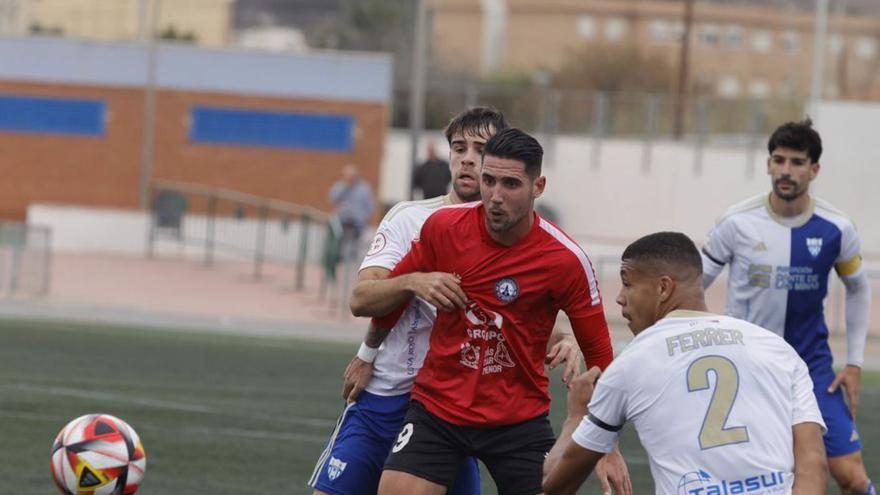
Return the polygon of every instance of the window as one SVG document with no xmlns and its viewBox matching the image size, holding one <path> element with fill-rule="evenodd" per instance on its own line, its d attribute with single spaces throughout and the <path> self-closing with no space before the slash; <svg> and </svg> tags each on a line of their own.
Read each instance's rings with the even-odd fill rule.
<svg viewBox="0 0 880 495">
<path fill-rule="evenodd" d="M 769 52 L 773 44 L 772 37 L 768 31 L 761 30 L 757 30 L 752 33 L 751 39 L 752 47 L 755 51 L 763 53 Z"/>
<path fill-rule="evenodd" d="M 661 43 L 669 41 L 672 34 L 670 23 L 664 20 L 653 20 L 648 27 L 653 41 Z"/>
<path fill-rule="evenodd" d="M 731 25 L 726 27 L 726 31 L 725 42 L 728 47 L 733 48 L 738 48 L 742 47 L 744 41 L 744 37 L 742 27 Z"/>
<path fill-rule="evenodd" d="M 614 41 L 612 42 L 620 41 L 625 35 L 628 28 L 627 20 L 621 17 L 609 17 L 605 23 L 605 38 L 609 41 Z"/>
<path fill-rule="evenodd" d="M 863 36 L 856 41 L 855 51 L 858 56 L 863 59 L 870 59 L 875 57 L 877 52 L 877 41 L 874 39 L 869 37 Z"/>
<path fill-rule="evenodd" d="M 596 33 L 596 22 L 593 16 L 589 15 L 578 15 L 576 23 L 576 29 L 578 36 L 585 38 L 593 38 Z"/>
<path fill-rule="evenodd" d="M 720 35 L 719 28 L 714 25 L 706 24 L 708 25 L 704 25 L 700 31 L 700 36 L 703 43 L 708 46 L 717 46 L 720 41 Z"/>
<path fill-rule="evenodd" d="M 770 85 L 765 80 L 757 79 L 750 82 L 748 90 L 750 95 L 757 97 L 765 97 L 769 95 L 770 91 Z"/>
<path fill-rule="evenodd" d="M 724 97 L 734 97 L 739 95 L 741 90 L 739 81 L 733 76 L 722 76 L 718 81 L 718 94 Z"/>
<path fill-rule="evenodd" d="M 780 40 L 783 48 L 787 51 L 793 53 L 798 51 L 800 47 L 799 41 L 799 37 L 797 33 L 793 31 L 786 31 L 781 35 Z"/>
</svg>

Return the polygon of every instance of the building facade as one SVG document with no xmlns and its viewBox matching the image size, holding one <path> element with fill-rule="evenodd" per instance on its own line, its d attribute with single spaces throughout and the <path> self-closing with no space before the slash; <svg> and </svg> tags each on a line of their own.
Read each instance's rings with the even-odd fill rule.
<svg viewBox="0 0 880 495">
<path fill-rule="evenodd" d="M 443 70 L 488 76 L 499 73 L 531 73 L 559 68 L 572 50 L 631 44 L 650 56 L 666 58 L 672 67 L 677 67 L 684 28 L 684 3 L 650 0 L 544 0 L 537 2 L 526 0 L 433 0 L 433 62 Z M 697 1 L 695 5 L 691 33 L 691 82 L 699 87 L 721 96 L 783 97 L 808 94 L 810 88 L 814 34 L 814 15 L 810 12 L 767 6 L 721 5 Z M 826 48 L 825 97 L 880 99 L 880 17 L 854 16 L 830 12 Z"/>
</svg>

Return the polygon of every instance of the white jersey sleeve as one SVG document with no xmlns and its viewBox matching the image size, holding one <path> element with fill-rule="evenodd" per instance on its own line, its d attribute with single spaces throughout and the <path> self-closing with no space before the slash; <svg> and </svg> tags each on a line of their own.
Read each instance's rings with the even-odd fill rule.
<svg viewBox="0 0 880 495">
<path fill-rule="evenodd" d="M 418 234 L 423 218 L 413 219 L 412 214 L 418 212 L 416 208 L 402 208 L 398 206 L 389 211 L 378 227 L 376 234 L 361 265 L 360 270 L 371 267 L 378 267 L 393 270 L 396 266 L 410 250 L 412 240 Z"/>
<path fill-rule="evenodd" d="M 847 277 L 856 276 L 863 271 L 860 250 L 860 240 L 854 225 L 849 221 L 840 226 L 841 230 L 841 243 L 839 256 L 835 261 L 835 269 L 841 277 Z"/>
<path fill-rule="evenodd" d="M 707 240 L 701 251 L 701 255 L 703 263 L 704 283 L 704 287 L 708 287 L 720 273 L 725 265 L 729 263 L 733 260 L 736 237 L 736 230 L 734 222 L 729 218 L 722 218 L 709 233 Z"/>
<path fill-rule="evenodd" d="M 572 435 L 573 441 L 582 447 L 595 452 L 608 453 L 613 450 L 626 420 L 626 406 L 627 400 L 625 382 L 620 367 L 612 363 L 597 383 L 593 396 L 588 407 L 588 412 Z"/>
<path fill-rule="evenodd" d="M 792 422 L 792 426 L 802 423 L 811 422 L 819 424 L 824 434 L 827 429 L 818 406 L 813 389 L 813 383 L 810 377 L 808 368 L 802 359 L 792 350 L 792 359 L 796 361 L 792 386 L 792 401 L 793 407 Z"/>
</svg>

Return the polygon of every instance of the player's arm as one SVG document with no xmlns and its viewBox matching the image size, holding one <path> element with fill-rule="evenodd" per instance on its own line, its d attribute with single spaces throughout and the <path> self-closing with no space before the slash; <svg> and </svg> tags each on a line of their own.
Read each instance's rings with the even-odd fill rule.
<svg viewBox="0 0 880 495">
<path fill-rule="evenodd" d="M 574 336 L 586 361 L 587 369 L 596 366 L 603 370 L 610 364 L 613 358 L 613 350 L 608 327 L 601 305 L 592 313 L 585 316 L 573 317 L 569 316 Z"/>
<path fill-rule="evenodd" d="M 562 328 L 555 326 L 548 342 L 547 353 L 545 361 L 550 370 L 554 369 L 560 364 L 564 362 L 566 365 L 562 378 L 562 383 L 567 383 L 577 373 L 581 371 L 581 364 L 582 358 L 578 343 L 573 334 Z"/>
<path fill-rule="evenodd" d="M 603 493 L 611 493 L 610 481 L 616 494 L 629 495 L 633 492 L 626 466 L 616 447 L 619 427 L 609 425 L 588 413 L 587 404 L 591 400 L 596 381 L 601 373 L 596 366 L 587 372 L 575 377 L 570 384 L 567 405 L 567 416 L 558 439 L 545 460 L 543 488 L 546 494 L 574 494 L 594 469 L 600 478 Z M 605 400 L 605 406 L 615 408 L 622 404 L 618 399 Z M 611 389 L 605 389 L 606 394 Z"/>
<path fill-rule="evenodd" d="M 701 254 L 703 269 L 703 284 L 704 288 L 708 288 L 714 281 L 721 272 L 726 264 L 732 260 L 735 231 L 733 222 L 728 219 L 721 219 L 709 233 L 708 238 L 701 250 Z"/>
<path fill-rule="evenodd" d="M 855 230 L 851 228 L 844 231 L 842 242 L 845 255 L 835 264 L 835 268 L 845 287 L 845 318 L 847 341 L 847 364 L 837 375 L 828 390 L 833 393 L 840 385 L 844 386 L 851 415 L 855 418 L 860 400 L 860 381 L 869 321 L 871 298 L 871 289 L 869 279 L 862 265 L 862 258 L 858 253 L 859 245 Z"/>
<path fill-rule="evenodd" d="M 825 495 L 829 474 L 826 455 L 822 435 L 822 429 L 819 424 L 811 422 L 805 422 L 794 425 L 792 429 L 794 442 L 794 457 L 795 461 L 794 474 L 793 495 Z"/>
<path fill-rule="evenodd" d="M 353 315 L 376 317 L 387 315 L 395 309 L 407 303 L 413 296 L 417 296 L 441 310 L 453 311 L 456 307 L 465 308 L 466 299 L 457 276 L 452 274 L 432 271 L 436 260 L 432 243 L 433 217 L 429 217 L 422 226 L 420 238 L 411 242 L 411 248 L 390 274 L 386 273 L 364 273 L 359 279 L 353 290 L 350 300 L 350 307 Z"/>
</svg>

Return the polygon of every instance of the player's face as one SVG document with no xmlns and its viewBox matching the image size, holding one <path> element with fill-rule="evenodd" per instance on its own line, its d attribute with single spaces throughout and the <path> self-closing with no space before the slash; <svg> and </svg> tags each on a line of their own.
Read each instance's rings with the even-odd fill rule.
<svg viewBox="0 0 880 495">
<path fill-rule="evenodd" d="M 486 155 L 483 159 L 481 176 L 480 193 L 485 208 L 487 229 L 496 233 L 506 233 L 524 225 L 529 225 L 529 216 L 532 212 L 534 201 L 543 192 L 545 181 L 544 176 L 533 179 L 527 174 L 523 162 L 513 159 L 502 158 Z"/>
<path fill-rule="evenodd" d="M 457 134 L 453 136 L 450 145 L 450 154 L 449 159 L 454 193 L 464 202 L 480 200 L 480 187 L 479 178 L 482 148 L 494 132 L 492 128 L 492 134 L 484 136 L 473 134 Z"/>
<path fill-rule="evenodd" d="M 809 184 L 818 173 L 820 165 L 811 161 L 807 151 L 800 151 L 783 147 L 776 147 L 768 159 L 768 173 L 771 177 L 772 190 L 774 195 L 785 201 L 793 201 L 808 191 Z"/>
<path fill-rule="evenodd" d="M 641 270 L 633 263 L 623 260 L 620 272 L 622 286 L 616 300 L 621 307 L 622 316 L 627 320 L 628 326 L 635 335 L 654 324 L 657 320 L 658 309 L 659 305 L 657 279 Z"/>
</svg>

